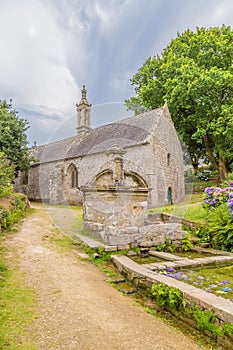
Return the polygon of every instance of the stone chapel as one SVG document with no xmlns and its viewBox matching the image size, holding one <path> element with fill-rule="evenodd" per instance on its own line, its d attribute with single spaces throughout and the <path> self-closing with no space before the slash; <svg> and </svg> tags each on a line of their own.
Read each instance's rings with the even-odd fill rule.
<svg viewBox="0 0 233 350">
<path fill-rule="evenodd" d="M 147 203 L 149 208 L 175 203 L 181 200 L 184 194 L 183 152 L 166 103 L 163 107 L 135 116 L 92 129 L 91 124 L 91 105 L 87 99 L 87 92 L 84 85 L 81 94 L 81 99 L 77 106 L 77 135 L 63 140 L 31 148 L 31 153 L 35 159 L 28 173 L 22 172 L 15 181 L 15 190 L 26 194 L 30 200 L 41 201 L 52 204 L 81 205 L 85 196 L 92 198 L 93 192 L 101 198 L 106 198 L 108 191 L 115 191 L 119 194 L 122 188 L 133 197 L 137 192 Z"/>
</svg>

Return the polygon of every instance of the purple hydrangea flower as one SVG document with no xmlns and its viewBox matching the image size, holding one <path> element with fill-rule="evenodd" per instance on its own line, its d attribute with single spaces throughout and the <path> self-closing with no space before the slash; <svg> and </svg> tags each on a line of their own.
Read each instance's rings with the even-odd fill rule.
<svg viewBox="0 0 233 350">
<path fill-rule="evenodd" d="M 174 272 L 174 268 L 172 267 L 168 267 L 168 272 Z"/>
<path fill-rule="evenodd" d="M 231 283 L 227 280 L 223 280 L 219 283 L 222 284 L 229 284 Z"/>
</svg>

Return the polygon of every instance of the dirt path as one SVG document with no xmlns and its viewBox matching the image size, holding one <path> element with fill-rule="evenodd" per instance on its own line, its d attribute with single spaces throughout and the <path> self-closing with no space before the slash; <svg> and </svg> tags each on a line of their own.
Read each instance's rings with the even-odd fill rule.
<svg viewBox="0 0 233 350">
<path fill-rule="evenodd" d="M 38 317 L 27 334 L 30 341 L 40 349 L 54 349 L 101 350 L 108 349 L 129 350 L 133 349 L 142 350 L 184 350 L 189 349 L 196 350 L 201 348 L 188 338 L 156 318 L 148 314 L 139 306 L 135 305 L 131 299 L 125 297 L 105 281 L 105 275 L 93 265 L 87 261 L 83 261 L 73 252 L 69 253 L 59 252 L 49 239 L 53 227 L 42 207 L 25 220 L 20 231 L 9 238 L 8 246 L 17 249 L 19 255 L 21 270 L 25 273 L 26 283 L 35 289 L 37 296 Z"/>
</svg>

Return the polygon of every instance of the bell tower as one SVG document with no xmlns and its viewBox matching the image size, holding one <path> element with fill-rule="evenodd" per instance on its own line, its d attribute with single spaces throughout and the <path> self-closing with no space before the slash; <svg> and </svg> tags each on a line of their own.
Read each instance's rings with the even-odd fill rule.
<svg viewBox="0 0 233 350">
<path fill-rule="evenodd" d="M 77 132 L 78 136 L 82 137 L 88 132 L 91 130 L 91 108 L 92 104 L 89 104 L 86 97 L 87 91 L 85 88 L 85 86 L 84 84 L 82 91 L 81 89 L 81 94 L 82 94 L 80 102 L 77 105 L 76 103 L 77 111 Z"/>
</svg>

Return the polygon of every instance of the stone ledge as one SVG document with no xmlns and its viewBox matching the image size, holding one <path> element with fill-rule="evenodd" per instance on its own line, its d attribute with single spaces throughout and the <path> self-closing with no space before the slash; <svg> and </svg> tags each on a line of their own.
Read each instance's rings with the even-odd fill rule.
<svg viewBox="0 0 233 350">
<path fill-rule="evenodd" d="M 104 248 L 105 248 L 105 244 L 104 244 L 84 235 L 76 234 L 76 235 L 80 240 L 91 248 L 93 249 Z"/>
<path fill-rule="evenodd" d="M 147 286 L 149 290 L 154 283 L 163 283 L 170 287 L 174 287 L 180 290 L 183 294 L 184 298 L 209 311 L 213 310 L 215 314 L 221 321 L 228 322 L 233 324 L 233 304 L 231 301 L 207 292 L 203 290 L 197 288 L 163 275 L 158 274 L 136 263 L 132 260 L 127 257 L 123 256 L 116 255 L 112 255 L 112 261 L 119 271 L 127 275 L 128 279 L 133 283 L 137 285 L 139 280 L 143 281 Z"/>
</svg>

